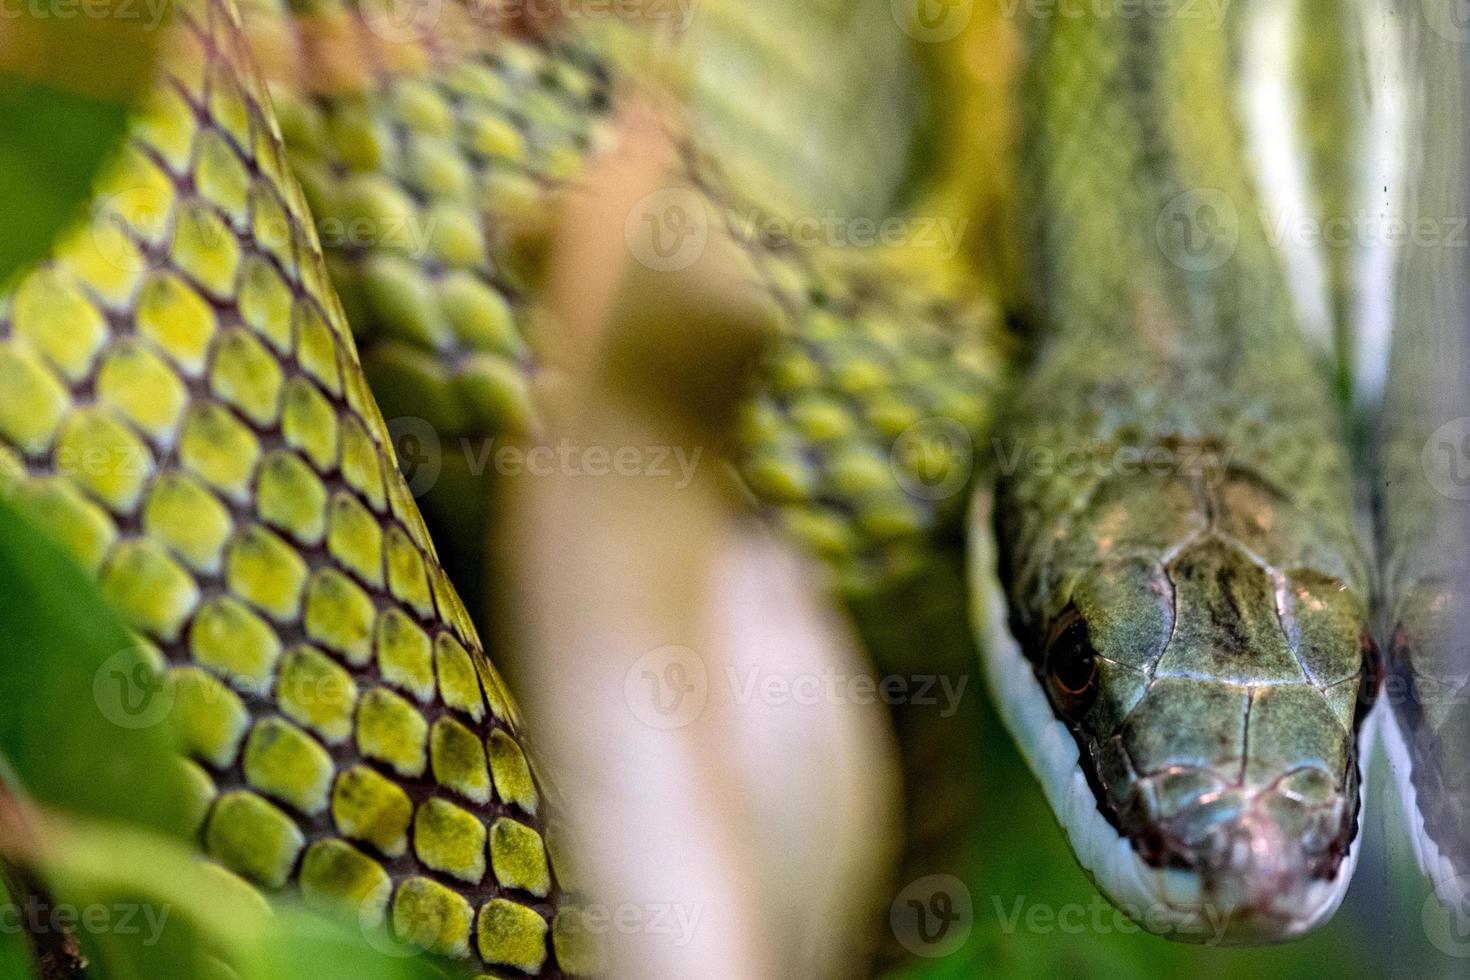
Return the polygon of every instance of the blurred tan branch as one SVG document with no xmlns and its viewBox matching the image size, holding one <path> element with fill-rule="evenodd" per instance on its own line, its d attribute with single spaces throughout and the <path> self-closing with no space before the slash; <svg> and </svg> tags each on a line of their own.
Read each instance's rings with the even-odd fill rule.
<svg viewBox="0 0 1470 980">
<path fill-rule="evenodd" d="M 571 475 L 521 481 L 511 488 L 498 553 L 508 557 L 502 617 L 544 756 L 564 792 L 592 909 L 658 909 L 687 928 L 610 930 L 607 943 L 612 976 L 738 978 L 851 976 L 861 969 L 890 867 L 897 817 L 895 751 L 882 707 L 870 704 L 783 705 L 743 695 L 733 678 L 851 676 L 866 670 L 848 626 L 825 605 L 818 575 L 751 521 L 723 461 L 724 429 L 751 364 L 775 326 L 775 311 L 760 298 L 749 262 L 707 212 L 695 215 L 700 193 L 678 181 L 679 165 L 658 110 L 644 105 L 626 114 L 619 145 L 568 208 L 553 239 L 540 342 L 561 380 L 544 391 L 545 437 L 607 447 L 662 446 L 697 462 L 687 486 L 645 474 Z M 684 228 L 704 234 L 689 264 L 669 269 L 649 236 L 660 232 L 658 221 L 633 221 L 641 204 L 671 193 Z"/>
</svg>

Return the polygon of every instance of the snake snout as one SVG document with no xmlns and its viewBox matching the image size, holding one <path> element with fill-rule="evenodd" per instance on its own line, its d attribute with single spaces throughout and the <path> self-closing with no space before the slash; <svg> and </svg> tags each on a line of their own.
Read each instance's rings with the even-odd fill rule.
<svg viewBox="0 0 1470 980">
<path fill-rule="evenodd" d="M 1338 874 L 1349 841 L 1340 831 L 1352 808 L 1350 795 L 1335 790 L 1321 771 L 1303 768 L 1272 785 L 1253 789 L 1226 784 L 1213 775 L 1177 770 L 1155 780 L 1153 799 L 1157 802 L 1152 843 L 1155 858 L 1169 869 L 1163 876 L 1166 903 L 1176 908 L 1199 907 L 1218 928 L 1206 939 L 1223 944 L 1271 942 L 1302 934 L 1334 907 L 1347 880 Z"/>
<path fill-rule="evenodd" d="M 1218 829 L 1202 857 L 1201 871 L 1206 901 L 1214 901 L 1232 910 L 1236 931 L 1251 925 L 1253 933 L 1265 928 L 1275 931 L 1285 928 L 1300 914 L 1310 883 L 1309 860 L 1302 839 L 1294 840 L 1282 823 L 1260 807 L 1249 807 L 1239 816 Z"/>
</svg>

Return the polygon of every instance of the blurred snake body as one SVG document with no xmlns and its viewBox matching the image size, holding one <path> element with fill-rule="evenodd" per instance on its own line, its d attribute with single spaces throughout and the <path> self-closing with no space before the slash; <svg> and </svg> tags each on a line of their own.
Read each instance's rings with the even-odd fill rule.
<svg viewBox="0 0 1470 980">
<path fill-rule="evenodd" d="M 1416 858 L 1453 915 L 1461 915 L 1470 893 L 1470 779 L 1465 763 L 1470 747 L 1470 606 L 1470 478 L 1470 285 L 1463 239 L 1445 235 L 1416 240 L 1402 249 L 1396 290 L 1395 331 L 1377 445 L 1376 513 L 1380 545 L 1379 632 L 1385 637 L 1391 710 L 1383 714 L 1382 732 Z M 1411 16 L 1402 19 L 1411 105 L 1406 213 L 1412 221 L 1450 228 L 1462 227 L 1470 210 L 1470 142 L 1467 138 L 1466 101 L 1470 96 L 1470 58 L 1464 47 Z"/>
</svg>

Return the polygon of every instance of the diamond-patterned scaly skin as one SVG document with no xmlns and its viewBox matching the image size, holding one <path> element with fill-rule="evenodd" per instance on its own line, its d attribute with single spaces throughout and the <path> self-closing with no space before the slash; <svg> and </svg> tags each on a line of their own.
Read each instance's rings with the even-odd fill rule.
<svg viewBox="0 0 1470 980">
<path fill-rule="evenodd" d="M 160 80 L 132 127 L 128 147 L 99 181 L 91 216 L 0 303 L 0 486 L 70 548 L 157 657 L 196 778 L 203 850 L 267 891 L 297 886 L 309 902 L 389 924 L 404 938 L 483 967 L 552 977 L 587 971 L 591 954 L 575 931 L 546 847 L 548 802 L 523 750 L 517 712 L 446 575 L 394 460 L 265 95 L 231 10 L 222 0 L 178 4 Z"/>
<path fill-rule="evenodd" d="M 830 563 L 847 598 L 867 600 L 923 573 L 941 551 L 960 548 L 961 529 L 980 439 L 990 429 L 1007 376 L 1010 348 L 992 307 L 974 299 L 960 299 L 892 269 L 854 266 L 843 257 L 773 246 L 759 250 L 770 286 L 786 315 L 786 329 L 760 365 L 751 399 L 742 408 L 738 462 L 742 477 L 784 528 Z"/>
<path fill-rule="evenodd" d="M 398 446 L 407 472 L 439 474 L 414 485 L 461 585 L 479 581 L 490 468 L 475 473 L 472 459 L 488 460 L 485 440 L 534 428 L 529 388 L 538 370 L 529 341 L 528 286 L 519 276 L 523 247 L 511 232 L 527 215 L 547 211 L 601 143 L 618 86 L 631 70 L 567 29 L 527 38 L 480 9 L 470 15 L 451 3 L 431 26 L 399 34 L 392 67 L 324 84 L 312 67 L 322 46 L 358 61 L 383 61 L 383 31 L 323 29 L 319 22 L 351 17 L 351 5 L 329 0 L 289 14 L 270 0 L 261 0 L 246 12 L 247 34 L 262 52 L 293 165 L 303 180 L 372 385 L 388 418 L 406 420 Z M 861 596 L 922 569 L 941 540 L 956 548 L 974 442 L 988 427 L 1009 355 L 998 320 L 988 305 L 938 292 L 919 278 L 830 247 L 811 249 L 755 238 L 741 242 L 769 275 L 766 285 L 786 314 L 782 338 L 761 366 L 740 432 L 742 476 L 782 524 L 833 564 L 846 591 Z M 732 193 L 728 170 L 699 139 L 686 147 L 691 174 L 716 211 L 753 227 L 758 208 Z M 790 161 L 783 161 L 764 182 L 791 185 Z M 705 47 L 723 40 L 719 21 L 705 29 Z M 740 186 L 760 185 L 760 174 L 743 173 Z M 696 130 L 719 132 L 719 113 Z M 737 36 L 735 51 L 754 43 Z"/>
<path fill-rule="evenodd" d="M 261 62 L 282 124 L 287 153 L 317 222 L 331 277 L 343 299 L 369 381 L 393 429 L 405 471 L 439 541 L 447 570 L 467 594 L 481 594 L 487 522 L 489 439 L 522 436 L 536 428 L 529 389 L 539 370 L 529 341 L 528 224 L 543 232 L 556 195 L 584 168 L 605 129 L 611 98 L 607 68 L 589 49 L 527 32 L 523 22 L 498 20 L 493 5 L 450 2 L 435 7 L 434 18 L 395 27 L 343 0 L 290 5 L 278 0 L 250 0 L 243 13 L 247 39 Z"/>
<path fill-rule="evenodd" d="M 443 437 L 490 431 L 525 432 L 531 424 L 527 382 L 535 367 L 526 340 L 526 286 L 513 233 L 516 224 L 537 219 L 555 190 L 583 168 L 610 102 L 606 71 L 589 53 L 512 33 L 513 27 L 491 19 L 492 7 L 472 8 L 447 2 L 434 23 L 394 44 L 350 3 L 326 0 L 292 11 L 270 0 L 254 0 L 244 13 L 247 35 L 258 49 L 273 45 L 266 68 L 293 170 L 301 181 L 360 345 L 367 375 L 384 399 L 389 418 L 400 408 L 430 423 Z M 366 68 L 325 82 L 316 63 L 325 48 L 341 61 Z"/>
</svg>

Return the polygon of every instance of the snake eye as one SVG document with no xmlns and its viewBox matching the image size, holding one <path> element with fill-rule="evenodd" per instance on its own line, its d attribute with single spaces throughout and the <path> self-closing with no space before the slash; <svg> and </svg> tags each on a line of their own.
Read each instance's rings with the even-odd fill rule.
<svg viewBox="0 0 1470 980">
<path fill-rule="evenodd" d="M 1095 698 L 1099 681 L 1099 671 L 1096 654 L 1090 642 L 1086 624 L 1077 610 L 1069 608 L 1058 620 L 1052 631 L 1045 658 L 1045 671 L 1049 693 L 1056 707 L 1064 714 L 1075 719 L 1085 713 Z"/>
</svg>

